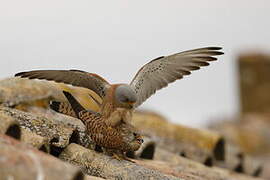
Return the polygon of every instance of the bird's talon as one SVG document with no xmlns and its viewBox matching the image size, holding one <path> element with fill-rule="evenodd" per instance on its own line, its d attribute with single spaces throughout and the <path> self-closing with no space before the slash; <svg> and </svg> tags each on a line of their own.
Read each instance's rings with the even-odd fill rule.
<svg viewBox="0 0 270 180">
<path fill-rule="evenodd" d="M 125 157 L 124 159 L 127 161 L 134 163 L 136 162 L 134 161 L 129 158 Z"/>
<path fill-rule="evenodd" d="M 111 156 L 119 161 L 123 160 L 124 158 L 119 156 L 118 154 L 113 153 L 113 156 Z"/>
<path fill-rule="evenodd" d="M 119 161 L 124 160 L 134 163 L 136 162 L 124 156 L 117 154 L 113 153 L 112 157 L 118 160 Z"/>
</svg>

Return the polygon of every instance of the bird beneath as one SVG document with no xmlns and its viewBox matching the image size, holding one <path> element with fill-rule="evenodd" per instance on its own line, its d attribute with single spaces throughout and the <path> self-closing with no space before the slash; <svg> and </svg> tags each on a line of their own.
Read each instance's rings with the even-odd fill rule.
<svg viewBox="0 0 270 180">
<path fill-rule="evenodd" d="M 106 126 L 115 129 L 123 126 L 123 124 L 131 124 L 132 112 L 146 100 L 156 92 L 156 91 L 165 87 L 170 83 L 182 78 L 187 75 L 191 74 L 191 71 L 197 70 L 204 66 L 208 66 L 209 62 L 217 60 L 216 56 L 223 54 L 220 47 L 205 47 L 186 51 L 167 56 L 159 57 L 142 66 L 129 84 L 111 84 L 103 78 L 96 74 L 78 70 L 37 70 L 17 73 L 15 76 L 19 76 L 23 78 L 36 79 L 43 79 L 72 85 L 89 89 L 95 92 L 102 100 L 99 113 Z M 101 127 L 97 134 L 102 134 L 103 138 L 107 137 L 106 134 Z M 86 125 L 86 127 L 91 129 L 92 125 Z M 89 116 L 90 120 L 93 116 Z"/>
<path fill-rule="evenodd" d="M 50 108 L 60 113 L 74 117 L 79 119 L 83 122 L 86 127 L 86 132 L 97 145 L 102 147 L 103 151 L 107 154 L 112 156 L 119 160 L 124 159 L 131 161 L 125 157 L 125 152 L 133 152 L 139 149 L 143 141 L 142 137 L 139 133 L 135 127 L 128 123 L 122 123 L 117 126 L 113 128 L 105 123 L 103 117 L 100 113 L 85 109 L 69 92 L 63 91 L 65 96 L 68 101 L 68 103 L 65 102 L 51 101 Z"/>
</svg>

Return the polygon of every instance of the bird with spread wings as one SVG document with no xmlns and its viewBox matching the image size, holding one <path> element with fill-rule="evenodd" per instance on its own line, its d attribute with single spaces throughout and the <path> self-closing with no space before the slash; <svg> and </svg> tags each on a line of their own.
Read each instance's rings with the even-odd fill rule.
<svg viewBox="0 0 270 180">
<path fill-rule="evenodd" d="M 87 131 L 96 144 L 107 149 L 121 151 L 121 153 L 128 151 L 136 151 L 141 146 L 142 140 L 136 129 L 130 124 L 133 110 L 140 105 L 158 90 L 167 86 L 168 84 L 180 79 L 203 66 L 208 66 L 209 62 L 217 60 L 215 56 L 223 54 L 220 47 L 207 47 L 205 48 L 195 49 L 157 58 L 144 65 L 137 73 L 129 84 L 111 84 L 101 77 L 99 75 L 79 70 L 37 70 L 17 73 L 15 76 L 19 76 L 23 78 L 36 79 L 41 79 L 69 84 L 75 86 L 87 88 L 95 92 L 102 100 L 99 113 L 83 109 L 72 95 L 68 93 L 64 93 L 70 104 L 68 105 L 55 103 L 52 107 L 57 111 L 72 115 L 82 120 L 86 126 Z"/>
</svg>

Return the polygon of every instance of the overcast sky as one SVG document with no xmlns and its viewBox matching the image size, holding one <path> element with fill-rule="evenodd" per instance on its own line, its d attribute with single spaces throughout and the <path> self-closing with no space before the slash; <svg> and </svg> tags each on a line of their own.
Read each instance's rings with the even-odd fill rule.
<svg viewBox="0 0 270 180">
<path fill-rule="evenodd" d="M 136 73 L 139 68 L 150 60 L 163 55 L 167 55 L 185 50 L 207 46 L 223 46 L 225 54 L 219 60 L 204 68 L 158 92 L 140 107 L 154 110 L 161 113 L 172 121 L 197 127 L 206 124 L 209 120 L 232 116 L 238 112 L 238 99 L 236 57 L 241 52 L 256 49 L 270 53 L 270 1 L 264 0 L 251 1 L 247 0 L 207 0 L 203 1 L 193 0 L 116 0 L 112 1 L 96 0 L 48 0 L 44 1 L 38 0 L 9 0 L 0 2 L 0 78 L 11 76 L 16 72 L 37 69 L 79 69 L 100 74 L 110 82 L 115 83 L 124 82 L 128 83 Z"/>
</svg>

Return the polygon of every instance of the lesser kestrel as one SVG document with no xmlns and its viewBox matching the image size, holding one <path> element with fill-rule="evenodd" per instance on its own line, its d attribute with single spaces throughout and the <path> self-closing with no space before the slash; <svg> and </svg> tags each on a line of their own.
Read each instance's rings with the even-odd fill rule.
<svg viewBox="0 0 270 180">
<path fill-rule="evenodd" d="M 200 69 L 200 67 L 209 65 L 209 62 L 217 60 L 215 56 L 223 54 L 220 47 L 206 47 L 182 52 L 167 56 L 163 56 L 155 59 L 144 65 L 137 73 L 130 84 L 111 84 L 101 77 L 99 75 L 78 70 L 40 70 L 24 72 L 21 72 L 15 75 L 25 78 L 34 79 L 44 79 L 59 82 L 90 89 L 99 95 L 102 99 L 101 108 L 99 113 L 107 127 L 116 128 L 125 124 L 129 124 L 132 116 L 132 111 L 158 90 L 166 86 L 170 83 L 182 78 L 186 75 L 190 75 L 191 71 Z M 103 136 L 107 133 L 102 128 L 97 132 Z M 99 139 L 95 139 L 96 143 L 98 144 Z M 90 126 L 86 128 L 92 128 Z M 105 146 L 103 143 L 101 146 Z"/>
<path fill-rule="evenodd" d="M 105 120 L 101 113 L 95 112 L 91 110 L 87 110 L 83 107 L 81 105 L 69 92 L 63 91 L 63 92 L 69 103 L 63 102 L 52 101 L 50 105 L 51 109 L 55 110 L 57 112 L 74 117 L 79 119 L 83 122 L 86 127 L 86 132 L 97 145 L 101 146 L 106 153 L 112 155 L 118 159 L 128 159 L 124 157 L 125 152 L 134 151 L 138 150 L 143 142 L 142 136 L 139 133 L 131 124 L 127 123 L 121 123 L 117 126 L 113 127 L 107 125 Z"/>
</svg>

